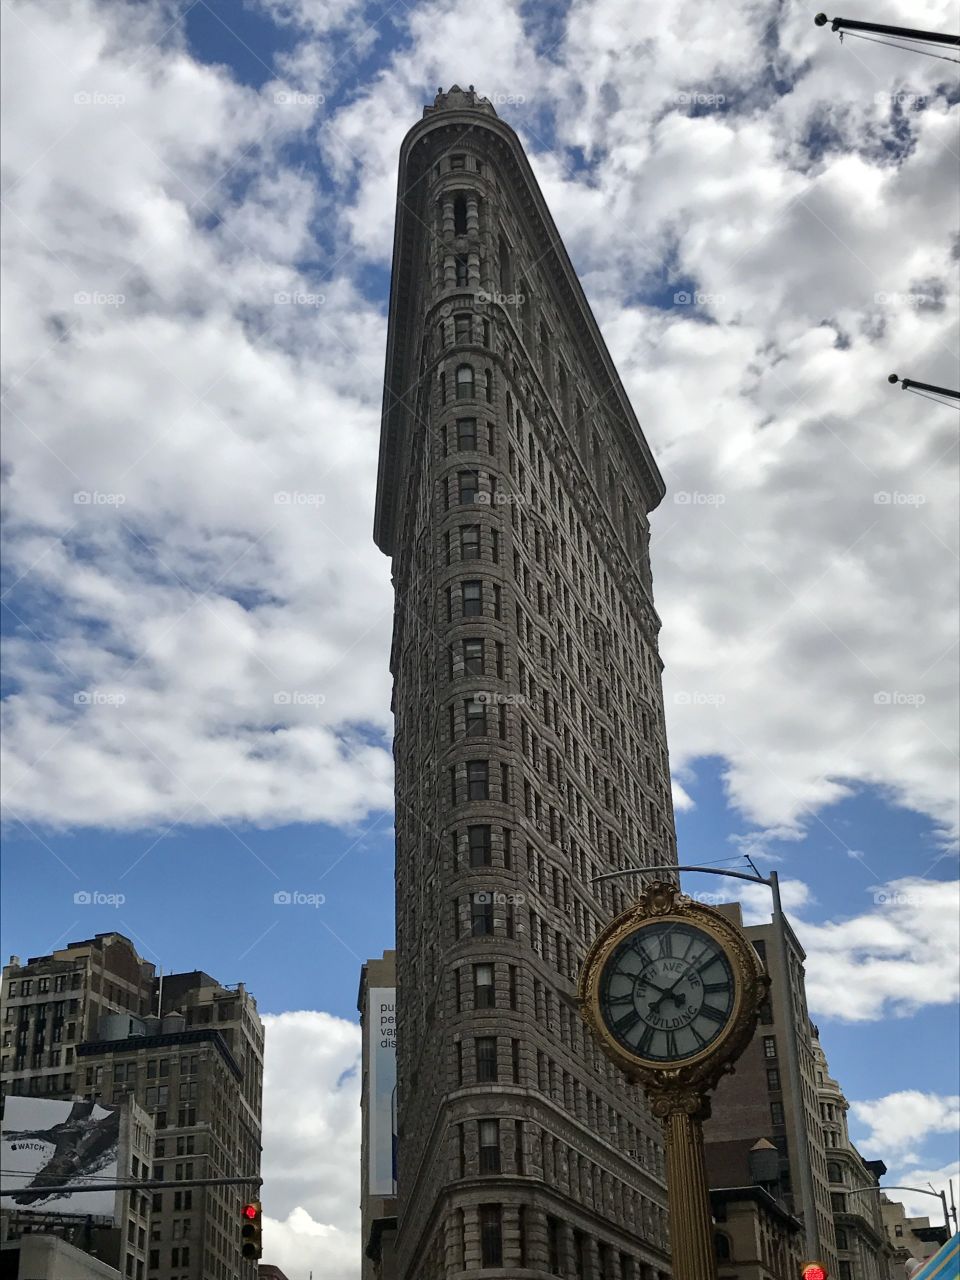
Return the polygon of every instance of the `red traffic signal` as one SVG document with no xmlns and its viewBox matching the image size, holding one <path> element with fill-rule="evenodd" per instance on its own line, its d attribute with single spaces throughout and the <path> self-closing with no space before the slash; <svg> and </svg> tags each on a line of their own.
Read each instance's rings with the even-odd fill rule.
<svg viewBox="0 0 960 1280">
<path fill-rule="evenodd" d="M 241 1210 L 241 1254 L 244 1259 L 253 1260 L 259 1259 L 262 1255 L 261 1218 L 261 1203 L 257 1201 L 243 1204 Z"/>
<path fill-rule="evenodd" d="M 819 1263 L 815 1262 L 805 1264 L 802 1269 L 801 1274 L 801 1280 L 828 1280 L 828 1273 L 825 1267 Z"/>
</svg>

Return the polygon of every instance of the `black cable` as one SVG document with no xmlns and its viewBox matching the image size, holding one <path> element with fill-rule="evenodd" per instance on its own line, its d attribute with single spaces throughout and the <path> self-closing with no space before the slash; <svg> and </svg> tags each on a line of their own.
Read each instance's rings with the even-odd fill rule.
<svg viewBox="0 0 960 1280">
<path fill-rule="evenodd" d="M 960 406 L 945 400 L 940 399 L 930 394 L 916 389 L 912 387 L 902 388 L 913 393 L 933 401 L 946 407 L 954 408 L 960 413 Z"/>
<path fill-rule="evenodd" d="M 845 35 L 854 38 L 861 38 L 867 41 L 881 44 L 911 52 L 917 53 L 953 63 L 960 63 L 960 59 L 947 57 L 943 55 L 938 55 L 927 50 L 911 47 L 905 44 L 898 44 L 892 41 L 883 40 L 856 32 L 846 31 L 840 31 L 841 43 Z"/>
</svg>

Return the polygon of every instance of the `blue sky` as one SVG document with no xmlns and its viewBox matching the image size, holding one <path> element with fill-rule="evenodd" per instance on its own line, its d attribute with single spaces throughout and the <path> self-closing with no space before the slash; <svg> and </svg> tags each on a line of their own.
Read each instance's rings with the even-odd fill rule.
<svg viewBox="0 0 960 1280">
<path fill-rule="evenodd" d="M 612 0 L 529 7 L 501 0 L 469 13 L 445 0 L 389 6 L 351 0 L 174 0 L 162 5 L 21 0 L 5 9 L 10 179 L 7 382 L 4 714 L 6 718 L 3 951 L 25 956 L 110 928 L 127 933 L 153 963 L 250 985 L 306 1108 L 338 1160 L 353 1160 L 358 965 L 393 943 L 388 564 L 371 541 L 398 144 L 440 85 L 475 83 L 519 132 L 669 488 L 653 520 L 653 565 L 682 858 L 777 869 L 808 960 L 809 1001 L 858 1142 L 909 1181 L 957 1173 L 956 679 L 956 424 L 949 411 L 887 387 L 886 373 L 956 385 L 955 194 L 944 155 L 954 143 L 958 90 L 942 65 L 891 49 L 842 46 L 799 5 L 736 3 L 722 14 L 686 0 L 671 11 Z M 356 1197 L 337 1172 L 312 1167 L 316 1144 L 283 1115 L 286 1080 L 268 1076 L 274 1256 L 323 1280 L 355 1278 Z M 945 4 L 916 10 L 890 0 L 887 21 L 949 26 Z M 275 903 L 278 891 L 324 896 L 318 905 Z M 75 903 L 76 892 L 124 896 L 120 905 Z M 726 882 L 687 876 L 690 892 L 721 892 Z M 745 896 L 750 920 L 768 910 L 762 896 Z"/>
</svg>

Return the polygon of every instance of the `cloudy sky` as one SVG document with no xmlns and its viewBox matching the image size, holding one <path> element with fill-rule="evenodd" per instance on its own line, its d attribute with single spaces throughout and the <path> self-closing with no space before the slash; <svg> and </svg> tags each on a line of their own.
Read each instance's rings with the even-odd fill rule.
<svg viewBox="0 0 960 1280">
<path fill-rule="evenodd" d="M 118 927 L 166 969 L 200 967 L 253 988 L 269 1023 L 265 1145 L 268 1256 L 297 1280 L 352 1280 L 358 1275 L 356 991 L 360 961 L 391 945 L 390 573 L 371 536 L 398 144 L 440 85 L 475 84 L 519 132 L 670 489 L 654 520 L 654 567 L 683 858 L 778 867 L 808 960 L 810 1003 L 864 1153 L 886 1159 L 893 1181 L 923 1182 L 957 1172 L 956 411 L 886 384 L 888 373 L 957 386 L 956 66 L 813 27 L 813 7 L 766 0 L 456 4 L 318 0 L 12 0 L 4 4 L 5 394 L 5 953 L 39 954 L 67 940 Z M 951 6 L 876 0 L 869 17 L 947 30 Z M 276 905 L 273 894 L 296 890 L 315 903 Z M 748 919 L 761 919 L 769 904 L 747 894 Z M 712 892 L 720 882 L 689 876 L 688 889 Z"/>
</svg>

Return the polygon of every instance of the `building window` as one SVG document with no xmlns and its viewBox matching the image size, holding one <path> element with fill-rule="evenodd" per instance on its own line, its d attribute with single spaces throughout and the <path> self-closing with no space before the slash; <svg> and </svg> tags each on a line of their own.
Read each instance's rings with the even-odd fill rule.
<svg viewBox="0 0 960 1280">
<path fill-rule="evenodd" d="M 780 1074 L 778 1068 L 768 1068 L 766 1073 L 768 1089 L 772 1091 L 777 1091 L 781 1089 Z"/>
<path fill-rule="evenodd" d="M 450 156 L 450 171 L 465 170 L 465 155 L 461 154 Z"/>
<path fill-rule="evenodd" d="M 828 1180 L 832 1183 L 843 1183 L 844 1181 L 842 1168 L 839 1163 L 831 1161 L 827 1163 L 827 1170 Z"/>
<path fill-rule="evenodd" d="M 471 899 L 471 928 L 472 936 L 488 936 L 493 934 L 493 908 L 492 895 L 488 892 L 481 891 L 473 895 Z"/>
<path fill-rule="evenodd" d="M 473 737 L 484 736 L 487 732 L 487 703 L 475 696 L 465 700 L 464 704 L 465 724 L 465 733 L 467 737 Z"/>
<path fill-rule="evenodd" d="M 841 1213 L 846 1211 L 846 1201 L 845 1194 L 838 1192 L 831 1192 L 830 1198 L 831 1200 L 831 1208 L 834 1213 L 840 1212 Z"/>
<path fill-rule="evenodd" d="M 462 582 L 462 614 L 465 617 L 482 615 L 482 583 L 478 580 L 470 580 Z"/>
<path fill-rule="evenodd" d="M 854 1280 L 850 1261 L 841 1260 L 839 1263 L 839 1280 Z"/>
<path fill-rule="evenodd" d="M 464 288 L 468 286 L 468 262 L 466 256 L 458 254 L 455 258 L 455 282 L 457 287 Z"/>
<path fill-rule="evenodd" d="M 548 1272 L 553 1275 L 562 1275 L 561 1260 L 561 1222 L 553 1216 L 547 1216 Z"/>
<path fill-rule="evenodd" d="M 480 560 L 480 527 L 475 525 L 460 526 L 460 547 L 462 560 Z"/>
<path fill-rule="evenodd" d="M 469 470 L 458 472 L 458 495 L 460 504 L 473 504 L 476 500 L 479 487 L 479 472 Z"/>
<path fill-rule="evenodd" d="M 472 398 L 474 394 L 474 371 L 472 366 L 468 364 L 461 364 L 456 371 L 456 399 Z"/>
<path fill-rule="evenodd" d="M 481 1173 L 499 1173 L 501 1169 L 501 1163 L 499 1133 L 499 1121 L 494 1120 L 482 1120 L 478 1122 L 479 1158 L 479 1169 Z"/>
<path fill-rule="evenodd" d="M 467 799 L 472 800 L 485 800 L 489 799 L 488 761 L 469 761 L 466 766 L 467 784 Z"/>
<path fill-rule="evenodd" d="M 481 1257 L 481 1266 L 485 1268 L 501 1267 L 503 1263 L 502 1238 L 502 1224 L 501 1205 L 479 1205 Z"/>
<path fill-rule="evenodd" d="M 476 1064 L 476 1078 L 478 1082 L 495 1082 L 498 1078 L 497 1055 L 497 1042 L 495 1037 L 480 1037 L 475 1040 Z"/>
<path fill-rule="evenodd" d="M 769 1001 L 764 1001 L 759 1008 L 758 1015 L 759 1021 L 761 1025 L 770 1025 L 773 1021 L 772 1009 Z"/>
<path fill-rule="evenodd" d="M 731 1261 L 732 1255 L 729 1237 L 721 1232 L 715 1232 L 714 1239 L 715 1255 L 718 1261 L 725 1262 Z"/>
<path fill-rule="evenodd" d="M 469 675 L 479 676 L 484 674 L 484 641 L 480 639 L 468 639 L 463 641 L 463 656 L 464 674 Z"/>
<path fill-rule="evenodd" d="M 836 1244 L 838 1249 L 845 1250 L 848 1248 L 848 1242 L 846 1229 L 838 1226 L 835 1229 Z M 902 1236 L 903 1232 L 902 1227 L 897 1226 L 895 1230 L 895 1234 Z"/>
<path fill-rule="evenodd" d="M 482 964 L 473 966 L 474 982 L 474 1004 L 476 1009 L 494 1008 L 496 1001 L 496 995 L 494 966 L 490 964 Z"/>
<path fill-rule="evenodd" d="M 784 1118 L 784 1110 L 783 1103 L 778 1101 L 772 1101 L 770 1107 L 771 1123 L 775 1126 L 781 1126 L 785 1123 Z"/>
<path fill-rule="evenodd" d="M 474 867 L 491 865 L 492 860 L 491 851 L 491 829 L 489 825 L 468 826 L 469 865 Z"/>
<path fill-rule="evenodd" d="M 487 403 L 493 403 L 493 375 L 492 370 L 487 369 L 484 376 L 485 384 L 485 399 Z"/>
<path fill-rule="evenodd" d="M 777 1058 L 777 1053 L 776 1040 L 774 1036 L 765 1036 L 763 1039 L 763 1052 L 765 1058 Z"/>
<path fill-rule="evenodd" d="M 456 421 L 457 437 L 457 449 L 463 451 L 477 451 L 477 420 L 473 418 L 461 418 Z"/>
<path fill-rule="evenodd" d="M 471 341 L 471 315 L 461 313 L 454 316 L 454 335 L 456 343 L 465 343 Z"/>
</svg>

